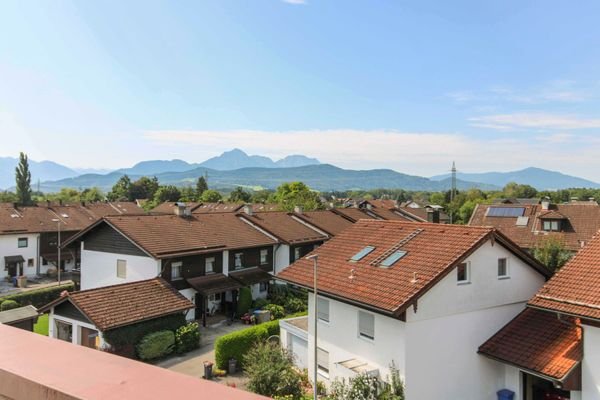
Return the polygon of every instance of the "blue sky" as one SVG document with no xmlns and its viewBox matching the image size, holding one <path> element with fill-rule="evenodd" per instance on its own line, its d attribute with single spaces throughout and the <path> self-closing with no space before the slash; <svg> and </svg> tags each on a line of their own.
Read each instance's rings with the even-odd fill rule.
<svg viewBox="0 0 600 400">
<path fill-rule="evenodd" d="M 276 158 L 300 152 L 340 166 L 357 169 L 386 167 L 422 176 L 445 172 L 454 159 L 462 171 L 510 170 L 533 165 L 600 180 L 600 29 L 597 22 L 600 6 L 598 1 L 561 2 L 557 1 L 432 1 L 426 2 L 305 0 L 217 0 L 207 1 L 0 2 L 0 136 L 0 156 L 15 156 L 19 150 L 27 151 L 34 160 L 51 159 L 73 167 L 117 168 L 145 159 L 183 159 L 197 162 L 234 147 Z"/>
</svg>

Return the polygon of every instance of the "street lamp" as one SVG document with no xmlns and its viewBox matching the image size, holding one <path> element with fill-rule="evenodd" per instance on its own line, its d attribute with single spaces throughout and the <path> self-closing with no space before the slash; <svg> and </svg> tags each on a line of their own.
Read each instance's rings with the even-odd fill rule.
<svg viewBox="0 0 600 400">
<path fill-rule="evenodd" d="M 61 281 L 61 220 L 59 219 L 52 219 L 53 222 L 57 222 L 58 230 L 58 234 L 57 249 L 58 253 L 57 262 L 57 270 L 58 284 L 60 287 Z"/>
<path fill-rule="evenodd" d="M 318 309 L 317 306 L 317 274 L 318 258 L 318 254 L 314 254 L 305 258 L 309 260 L 313 259 L 313 276 L 314 280 L 313 284 L 314 290 L 313 315 L 313 333 L 314 339 L 313 358 L 313 396 L 314 400 L 317 400 L 318 395 L 317 382 L 318 373 L 317 350 L 317 325 L 318 321 L 317 314 Z"/>
</svg>

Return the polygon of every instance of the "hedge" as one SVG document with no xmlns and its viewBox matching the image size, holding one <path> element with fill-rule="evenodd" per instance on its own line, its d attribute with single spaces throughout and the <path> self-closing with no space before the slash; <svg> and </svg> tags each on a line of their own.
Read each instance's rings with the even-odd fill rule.
<svg viewBox="0 0 600 400">
<path fill-rule="evenodd" d="M 240 288 L 237 306 L 237 312 L 238 316 L 241 316 L 248 312 L 252 305 L 252 294 L 251 289 L 247 287 L 242 287 L 244 288 Z"/>
<path fill-rule="evenodd" d="M 271 336 L 279 334 L 279 321 L 275 320 L 258 325 L 222 336 L 215 341 L 215 358 L 216 364 L 219 369 L 226 369 L 228 364 L 229 359 L 233 358 L 237 360 L 238 364 L 242 366 L 244 357 L 250 348 L 258 341 L 267 339 Z"/>
<path fill-rule="evenodd" d="M 0 311 L 5 311 L 13 309 L 20 307 L 18 303 L 16 301 L 12 300 L 4 300 L 0 305 Z"/>
<path fill-rule="evenodd" d="M 175 338 L 176 350 L 177 354 L 182 354 L 198 348 L 200 344 L 200 335 L 198 323 L 193 322 L 178 328 L 175 333 Z"/>
<path fill-rule="evenodd" d="M 145 336 L 136 347 L 138 356 L 142 360 L 150 360 L 163 357 L 173 352 L 175 345 L 175 336 L 173 331 L 167 330 L 160 331 L 151 333 Z"/>
<path fill-rule="evenodd" d="M 69 283 L 58 286 L 53 286 L 35 290 L 25 291 L 0 298 L 0 303 L 10 300 L 14 300 L 21 306 L 32 305 L 37 308 L 39 308 L 59 298 L 61 293 L 66 290 L 66 291 L 70 292 L 74 291 L 75 287 L 73 283 Z"/>
</svg>

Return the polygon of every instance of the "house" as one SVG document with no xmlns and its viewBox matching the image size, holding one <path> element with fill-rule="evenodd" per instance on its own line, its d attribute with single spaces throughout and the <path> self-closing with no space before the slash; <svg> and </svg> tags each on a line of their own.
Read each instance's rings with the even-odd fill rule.
<svg viewBox="0 0 600 400">
<path fill-rule="evenodd" d="M 600 400 L 600 237 L 595 237 L 545 284 L 529 301 L 526 309 L 479 347 L 479 353 L 494 360 L 503 367 L 498 378 L 504 382 L 505 388 L 515 392 L 515 400 L 562 399 Z"/>
<path fill-rule="evenodd" d="M 0 271 L 0 278 L 12 277 L 21 275 L 32 276 L 44 274 L 52 267 L 56 267 L 58 263 L 58 233 L 60 228 L 61 242 L 83 229 L 104 215 L 138 213 L 142 211 L 133 203 L 124 202 L 112 203 L 105 202 L 68 204 L 44 202 L 34 206 L 20 206 L 10 203 L 1 203 L 0 208 L 0 262 L 4 263 Z M 67 248 L 61 253 L 61 270 L 70 270 L 77 267 L 79 263 L 79 254 L 77 249 Z"/>
<path fill-rule="evenodd" d="M 154 400 L 190 398 L 194 393 L 199 399 L 258 400 L 266 398 L 255 394 L 230 387 L 226 385 L 174 372 L 166 369 L 107 353 L 86 348 L 0 324 L 0 379 L 0 399 L 11 399 L 44 400 L 50 399 L 61 400 L 83 399 L 92 400 L 122 400 L 137 399 Z"/>
<path fill-rule="evenodd" d="M 206 318 L 207 314 L 231 312 L 240 287 L 251 286 L 254 298 L 267 296 L 268 282 L 274 278 L 270 273 L 274 268 L 274 251 L 279 239 L 243 220 L 234 213 L 216 213 L 196 214 L 176 208 L 177 215 L 150 215 L 105 217 L 70 239 L 65 245 L 79 241 L 81 248 L 81 289 L 88 289 L 153 278 L 160 276 L 196 305 L 196 309 L 188 312 L 188 319 Z"/>
<path fill-rule="evenodd" d="M 10 325 L 11 326 L 30 331 L 33 331 L 33 327 L 37 320 L 39 314 L 37 309 L 31 305 L 27 305 L 27 306 L 15 308 L 13 309 L 0 312 L 0 324 Z"/>
<path fill-rule="evenodd" d="M 213 203 L 193 202 L 163 202 L 151 210 L 151 213 L 160 214 L 174 214 L 174 208 L 178 206 L 183 206 L 189 209 L 192 213 L 197 214 L 212 213 L 233 212 L 233 213 L 241 211 L 245 204 L 235 203 L 217 202 Z M 279 207 L 275 204 L 253 203 L 249 205 L 254 212 L 277 211 Z"/>
<path fill-rule="evenodd" d="M 450 223 L 449 215 L 444 212 L 442 207 L 438 205 L 430 205 L 422 206 L 418 203 L 412 201 L 398 206 L 396 201 L 387 199 L 379 200 L 368 200 L 367 203 L 370 204 L 375 213 L 381 214 L 385 210 L 395 214 L 409 221 L 421 222 Z M 389 220 L 394 218 L 385 218 Z"/>
<path fill-rule="evenodd" d="M 318 279 L 317 316 L 318 322 L 317 361 L 319 378 L 328 383 L 337 378 L 351 377 L 360 372 L 385 377 L 389 374 L 389 366 L 394 363 L 405 381 L 407 399 L 434 399 L 449 398 L 465 400 L 478 400 L 495 397 L 495 392 L 504 386 L 497 378 L 504 367 L 476 353 L 479 345 L 523 310 L 527 301 L 543 284 L 548 276 L 546 269 L 499 231 L 494 228 L 361 219 L 310 254 L 318 256 Z M 313 290 L 313 260 L 302 258 L 279 273 L 276 278 L 309 289 L 309 316 L 307 321 L 281 321 L 281 343 L 307 364 L 312 377 L 313 353 L 305 351 L 314 345 L 312 308 L 315 301 Z"/>
<path fill-rule="evenodd" d="M 531 251 L 537 246 L 543 243 L 547 237 L 557 237 L 569 251 L 576 252 L 586 244 L 600 228 L 600 206 L 595 202 L 557 204 L 551 204 L 546 198 L 539 204 L 496 204 L 490 205 L 478 204 L 474 210 L 469 222 L 469 226 L 493 226 L 509 237 L 522 248 Z"/>
<path fill-rule="evenodd" d="M 73 292 L 65 292 L 56 300 L 41 308 L 39 312 L 49 312 L 49 336 L 60 340 L 95 349 L 105 349 L 110 347 L 105 341 L 103 336 L 106 331 L 174 314 L 182 314 L 196 306 L 192 303 L 161 278 L 144 280 Z"/>
</svg>

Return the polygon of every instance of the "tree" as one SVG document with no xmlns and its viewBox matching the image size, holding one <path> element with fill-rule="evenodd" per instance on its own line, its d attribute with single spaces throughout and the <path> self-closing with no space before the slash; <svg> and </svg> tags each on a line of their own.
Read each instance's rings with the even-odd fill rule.
<svg viewBox="0 0 600 400">
<path fill-rule="evenodd" d="M 127 196 L 129 200 L 144 199 L 153 199 L 155 194 L 159 187 L 159 183 L 156 177 L 151 178 L 144 176 L 131 184 Z"/>
<path fill-rule="evenodd" d="M 311 191 L 308 186 L 301 182 L 293 182 L 289 183 L 284 183 L 278 187 L 273 197 L 276 203 L 278 203 L 280 209 L 287 211 L 293 211 L 295 206 L 301 206 L 303 209 L 308 211 L 322 208 L 318 193 Z"/>
<path fill-rule="evenodd" d="M 222 195 L 218 192 L 214 190 L 208 189 L 203 192 L 201 198 L 200 196 L 200 201 L 209 203 L 213 202 L 217 202 L 221 200 L 222 200 Z"/>
<path fill-rule="evenodd" d="M 181 196 L 181 193 L 177 187 L 172 185 L 167 185 L 165 186 L 160 186 L 156 192 L 154 196 L 154 203 L 157 205 L 167 201 L 174 202 L 179 200 Z"/>
<path fill-rule="evenodd" d="M 249 379 L 247 386 L 248 390 L 255 393 L 270 397 L 279 396 L 289 396 L 294 399 L 302 397 L 302 383 L 300 374 L 295 370 L 292 355 L 275 343 L 265 342 L 267 343 L 258 343 L 248 351 L 244 358 L 244 373 Z"/>
<path fill-rule="evenodd" d="M 21 152 L 20 155 L 19 163 L 15 170 L 16 184 L 16 193 L 19 204 L 26 206 L 32 204 L 32 199 L 31 195 L 32 191 L 31 186 L 31 174 L 29 169 L 28 158 L 25 153 Z"/>
<path fill-rule="evenodd" d="M 204 176 L 200 176 L 197 181 L 196 184 L 196 199 L 200 201 L 201 197 L 206 190 L 208 190 L 208 187 L 207 182 Z"/>
<path fill-rule="evenodd" d="M 251 202 L 256 203 L 265 203 L 270 202 L 273 194 L 273 192 L 268 190 L 260 190 L 254 192 L 251 197 Z"/>
<path fill-rule="evenodd" d="M 198 200 L 197 196 L 196 195 L 196 191 L 193 187 L 189 186 L 180 189 L 181 195 L 180 199 L 179 200 L 183 202 L 194 202 Z"/>
<path fill-rule="evenodd" d="M 232 202 L 241 202 L 246 203 L 250 202 L 251 198 L 252 197 L 250 193 L 246 191 L 241 187 L 237 187 L 231 192 L 229 196 L 229 201 Z"/>
<path fill-rule="evenodd" d="M 130 200 L 130 196 L 131 180 L 127 175 L 123 175 L 116 183 L 112 188 L 111 192 L 109 192 L 108 196 L 109 200 L 113 201 L 118 200 Z"/>
<path fill-rule="evenodd" d="M 104 193 L 97 187 L 93 187 L 91 188 L 87 188 L 82 191 L 80 195 L 82 201 L 91 202 L 93 202 L 102 201 L 105 197 Z"/>
<path fill-rule="evenodd" d="M 0 203 L 13 203 L 18 201 L 18 197 L 17 196 L 14 192 L 4 191 L 0 193 Z"/>
<path fill-rule="evenodd" d="M 538 193 L 536 189 L 529 185 L 524 184 L 520 184 L 513 182 L 509 182 L 503 189 L 504 197 L 509 198 L 532 198 L 536 197 Z"/>
<path fill-rule="evenodd" d="M 548 268 L 552 272 L 556 272 L 572 257 L 572 253 L 565 249 L 564 244 L 561 239 L 555 236 L 549 236 L 543 240 L 534 248 L 533 253 L 534 257 Z"/>
</svg>

